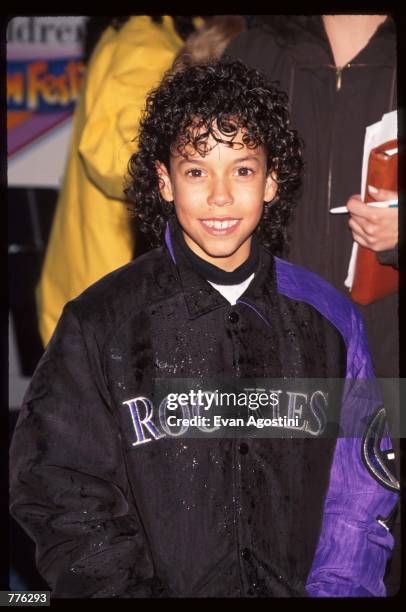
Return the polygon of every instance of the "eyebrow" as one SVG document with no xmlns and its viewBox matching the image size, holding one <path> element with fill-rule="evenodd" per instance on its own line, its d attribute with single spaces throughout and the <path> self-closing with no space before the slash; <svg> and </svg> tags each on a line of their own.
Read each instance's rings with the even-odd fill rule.
<svg viewBox="0 0 406 612">
<path fill-rule="evenodd" d="M 232 164 L 233 163 L 239 163 L 247 161 L 255 161 L 259 162 L 259 160 L 258 156 L 254 155 L 249 155 L 251 156 L 247 156 L 233 160 Z M 180 161 L 179 165 L 186 163 L 193 163 L 201 165 L 205 165 L 205 162 L 197 159 L 194 159 L 194 157 L 190 157 L 186 156 L 188 157 L 182 159 L 182 161 Z"/>
</svg>

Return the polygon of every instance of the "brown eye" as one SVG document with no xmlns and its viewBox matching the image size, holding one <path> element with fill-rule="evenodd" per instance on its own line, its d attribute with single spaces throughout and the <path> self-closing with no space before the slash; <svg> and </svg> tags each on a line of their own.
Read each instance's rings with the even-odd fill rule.
<svg viewBox="0 0 406 612">
<path fill-rule="evenodd" d="M 187 171 L 186 174 L 187 176 L 191 176 L 193 178 L 199 178 L 202 176 L 202 172 L 201 169 L 195 168 Z"/>
<path fill-rule="evenodd" d="M 250 176 L 253 172 L 254 171 L 250 168 L 246 167 L 239 167 L 237 173 L 238 171 L 238 176 Z"/>
</svg>

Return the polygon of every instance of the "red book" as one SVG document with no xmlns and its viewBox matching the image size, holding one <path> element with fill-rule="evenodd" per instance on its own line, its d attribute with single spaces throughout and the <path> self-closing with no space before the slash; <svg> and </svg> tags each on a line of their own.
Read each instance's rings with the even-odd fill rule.
<svg viewBox="0 0 406 612">
<path fill-rule="evenodd" d="M 398 270 L 389 265 L 382 265 L 379 261 L 375 252 L 368 248 L 359 245 L 351 294 L 352 299 L 359 304 L 366 305 L 374 302 L 390 294 L 398 291 L 399 277 Z M 390 154 L 386 152 L 397 148 L 397 140 L 391 140 L 375 148 L 370 152 L 364 201 L 366 203 L 374 201 L 368 192 L 368 185 L 380 188 L 397 191 L 398 153 Z"/>
</svg>

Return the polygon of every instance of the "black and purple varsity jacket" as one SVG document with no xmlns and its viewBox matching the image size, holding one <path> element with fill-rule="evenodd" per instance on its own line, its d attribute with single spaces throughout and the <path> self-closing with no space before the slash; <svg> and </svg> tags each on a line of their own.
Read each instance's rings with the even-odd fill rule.
<svg viewBox="0 0 406 612">
<path fill-rule="evenodd" d="M 173 240 L 168 226 L 165 244 L 106 276 L 66 306 L 53 337 L 38 366 L 24 401 L 11 445 L 11 512 L 36 543 L 38 568 L 56 597 L 223 597 L 382 596 L 386 595 L 382 579 L 394 540 L 381 518 L 389 515 L 398 498 L 393 486 L 384 486 L 379 477 L 379 465 L 368 469 L 362 457 L 364 440 L 361 436 L 260 438 L 188 438 L 167 436 L 152 398 L 156 379 L 200 379 L 218 377 L 233 379 L 348 379 L 343 388 L 340 421 L 341 433 L 350 432 L 353 420 L 369 421 L 380 406 L 378 394 L 369 389 L 364 398 L 354 391 L 354 381 L 374 379 L 361 318 L 351 303 L 319 277 L 273 256 L 262 246 L 254 279 L 234 307 L 196 272 Z M 383 439 L 382 448 L 389 448 L 389 439 Z"/>
</svg>

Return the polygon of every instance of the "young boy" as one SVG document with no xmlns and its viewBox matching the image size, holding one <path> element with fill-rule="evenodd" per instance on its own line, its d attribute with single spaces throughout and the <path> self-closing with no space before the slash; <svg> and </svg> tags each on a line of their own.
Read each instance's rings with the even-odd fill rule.
<svg viewBox="0 0 406 612">
<path fill-rule="evenodd" d="M 131 183 L 128 188 L 141 227 L 158 248 L 105 277 L 66 306 L 50 344 L 39 365 L 25 399 L 11 448 L 12 513 L 36 542 L 38 569 L 58 597 L 237 597 L 384 596 L 382 579 L 393 542 L 385 522 L 397 500 L 397 484 L 380 459 L 385 453 L 371 446 L 379 412 L 362 440 L 358 437 L 294 437 L 265 438 L 209 437 L 192 438 L 169 436 L 152 398 L 156 379 L 303 379 L 322 378 L 373 379 L 373 374 L 361 320 L 349 302 L 317 276 L 274 257 L 286 238 L 285 229 L 299 181 L 301 166 L 299 140 L 289 125 L 287 99 L 255 71 L 236 62 L 193 67 L 166 78 L 150 96 L 139 134 L 139 149 L 130 162 Z M 343 395 L 340 424 L 344 434 L 351 419 L 370 417 L 379 403 L 375 396 L 358 399 L 351 383 Z M 305 422 L 308 406 L 300 413 Z"/>
</svg>

